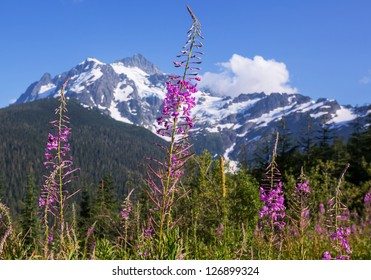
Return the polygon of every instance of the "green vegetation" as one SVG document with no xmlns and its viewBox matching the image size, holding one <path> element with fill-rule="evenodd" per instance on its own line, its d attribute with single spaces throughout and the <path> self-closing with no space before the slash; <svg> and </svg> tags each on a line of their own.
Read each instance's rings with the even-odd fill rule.
<svg viewBox="0 0 371 280">
<path fill-rule="evenodd" d="M 116 193 L 121 196 L 127 192 L 129 185 L 143 184 L 142 176 L 145 172 L 145 157 L 160 157 L 163 153 L 154 147 L 153 143 L 165 143 L 161 139 L 145 129 L 115 121 L 109 117 L 101 114 L 98 110 L 88 110 L 72 100 L 68 104 L 68 116 L 72 119 L 71 125 L 72 133 L 70 137 L 71 151 L 75 165 L 80 168 L 77 179 L 68 187 L 73 190 L 84 189 L 92 195 L 94 191 L 91 185 L 98 184 L 106 175 L 115 174 L 112 178 Z M 54 99 L 45 99 L 6 108 L 0 110 L 0 127 L 1 133 L 0 152 L 0 198 L 10 209 L 12 215 L 21 212 L 22 205 L 21 201 L 25 198 L 29 175 L 32 176 L 38 192 L 46 175 L 43 164 L 44 158 L 44 146 L 48 138 L 49 122 L 54 116 L 54 110 L 58 105 L 58 101 Z M 81 193 L 79 193 L 77 199 L 81 199 Z"/>
<path fill-rule="evenodd" d="M 165 239 L 166 254 L 162 258 L 169 259 L 267 259 L 267 240 L 260 236 L 257 226 L 262 203 L 259 198 L 259 187 L 262 175 L 255 176 L 259 171 L 243 168 L 234 174 L 225 172 L 225 182 L 226 196 L 223 196 L 223 182 L 219 158 L 214 160 L 206 150 L 202 155 L 193 157 L 188 163 L 180 183 L 183 188 L 191 191 L 180 203 L 174 205 L 173 216 L 180 220 Z M 82 191 L 79 198 L 75 198 L 77 205 L 76 244 L 65 249 L 69 259 L 158 259 L 154 237 L 149 230 L 148 214 L 152 211 L 142 174 L 135 178 L 131 177 L 125 184 L 129 190 L 133 190 L 130 196 L 118 193 L 118 188 L 113 181 L 115 173 L 105 176 L 94 184 L 84 185 L 79 182 Z M 293 226 L 286 227 L 282 243 L 269 255 L 270 259 L 321 259 L 324 252 L 332 249 L 330 234 L 326 232 L 326 220 L 330 209 L 327 203 L 335 194 L 338 178 L 343 167 L 333 160 L 318 159 L 313 151 L 313 162 L 303 161 L 305 177 L 309 182 L 311 191 L 309 198 L 309 223 L 298 239 Z M 341 185 L 343 202 L 350 210 L 349 223 L 351 230 L 349 241 L 352 250 L 351 259 L 371 259 L 371 246 L 370 205 L 364 204 L 364 196 L 370 189 L 371 181 L 370 162 L 367 152 L 360 162 L 363 170 L 350 166 Z M 37 196 L 33 195 L 35 191 L 30 174 L 19 216 L 14 214 L 12 234 L 5 240 L 3 250 L 0 254 L 2 259 L 43 259 L 42 248 L 37 241 L 41 233 L 40 223 L 36 222 L 38 217 L 31 214 L 37 207 Z M 292 205 L 295 182 L 300 173 L 283 172 L 282 178 L 286 204 L 288 213 L 294 209 Z M 342 145 L 350 162 L 354 160 L 348 150 L 357 137 L 360 149 L 368 149 L 367 140 L 371 136 L 369 130 L 358 135 L 353 136 L 349 143 Z M 4 212 L 1 212 L 2 222 L 0 236 L 3 237 L 7 222 Z M 128 220 L 119 213 L 129 203 Z M 72 207 L 69 208 L 67 216 L 72 219 Z M 299 169 L 295 164 L 288 168 L 293 171 Z M 289 213 L 285 220 L 291 226 L 290 217 Z M 354 174 L 363 173 L 362 179 Z M 334 143 L 330 149 L 338 149 Z M 326 212 L 320 212 L 323 206 Z M 320 149 L 315 146 L 313 150 Z"/>
</svg>

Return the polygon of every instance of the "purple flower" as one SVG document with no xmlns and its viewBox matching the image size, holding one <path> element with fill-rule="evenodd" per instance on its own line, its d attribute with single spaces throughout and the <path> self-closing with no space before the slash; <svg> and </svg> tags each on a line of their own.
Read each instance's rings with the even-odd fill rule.
<svg viewBox="0 0 371 280">
<path fill-rule="evenodd" d="M 366 194 L 364 198 L 364 202 L 367 206 L 367 204 L 371 204 L 371 192 L 370 192 Z"/>
<path fill-rule="evenodd" d="M 348 260 L 351 258 L 347 255 L 341 255 L 341 256 L 334 259 L 338 260 Z"/>
<path fill-rule="evenodd" d="M 45 198 L 45 199 L 41 196 L 40 195 L 38 203 L 39 207 L 42 207 L 46 205 L 51 205 L 55 200 L 54 198 L 56 195 L 54 192 L 52 197 L 51 195 L 49 198 Z M 51 191 L 50 194 L 52 193 Z"/>
<path fill-rule="evenodd" d="M 260 219 L 259 220 L 259 228 L 261 229 L 265 227 L 272 227 L 271 230 L 277 229 L 281 230 L 286 224 L 283 220 L 285 216 L 285 211 L 286 207 L 284 205 L 284 196 L 282 190 L 282 182 L 279 182 L 275 189 L 266 190 L 262 187 L 260 187 L 260 199 L 264 204 L 262 210 L 258 211 Z"/>
<path fill-rule="evenodd" d="M 331 206 L 334 204 L 334 198 L 332 198 L 328 200 L 327 203 L 330 207 Z"/>
<path fill-rule="evenodd" d="M 317 223 L 315 227 L 316 231 L 318 234 L 322 234 L 323 233 L 323 229 L 321 225 L 322 224 Z"/>
<path fill-rule="evenodd" d="M 162 128 L 158 129 L 157 133 L 163 136 L 169 136 L 173 135 L 169 132 L 176 128 L 177 130 L 177 134 L 183 135 L 190 128 L 194 126 L 192 119 L 190 118 L 191 114 L 191 110 L 196 106 L 195 99 L 191 94 L 197 92 L 197 87 L 188 81 L 178 80 L 176 84 L 174 84 L 171 82 L 167 82 L 167 92 L 162 109 L 162 115 L 157 120 L 158 125 L 162 126 Z"/>
<path fill-rule="evenodd" d="M 322 214 L 325 214 L 325 208 L 323 203 L 322 202 L 319 206 L 321 215 Z"/>
<path fill-rule="evenodd" d="M 346 228 L 340 227 L 335 233 L 330 236 L 331 240 L 336 241 L 338 241 L 338 243 L 341 247 L 346 250 L 347 254 L 351 254 L 351 249 L 348 241 L 347 238 L 350 235 L 351 231 L 349 227 Z M 341 248 L 338 248 L 340 252 L 340 250 Z"/>
<path fill-rule="evenodd" d="M 294 191 L 298 193 L 302 192 L 306 194 L 310 194 L 309 182 L 307 181 L 303 182 L 305 183 L 299 184 L 295 187 Z"/>
<path fill-rule="evenodd" d="M 327 251 L 323 253 L 322 260 L 331 260 L 332 259 L 331 254 Z"/>
<path fill-rule="evenodd" d="M 41 207 L 45 205 L 46 200 L 41 197 L 39 197 L 38 206 Z"/>
<path fill-rule="evenodd" d="M 129 214 L 130 214 L 132 209 L 131 208 L 130 206 L 124 206 L 124 207 L 121 211 L 121 213 L 120 211 L 122 217 L 123 217 L 125 221 L 128 221 L 130 219 Z"/>
<path fill-rule="evenodd" d="M 143 233 L 144 238 L 148 239 L 152 239 L 152 235 L 153 229 L 150 227 L 149 227 L 145 229 Z"/>
<path fill-rule="evenodd" d="M 303 209 L 301 213 L 301 217 L 304 219 L 308 219 L 309 217 L 309 210 L 307 209 Z"/>
<path fill-rule="evenodd" d="M 89 236 L 93 234 L 94 232 L 94 226 L 90 227 L 89 227 L 87 231 L 87 235 Z"/>
</svg>

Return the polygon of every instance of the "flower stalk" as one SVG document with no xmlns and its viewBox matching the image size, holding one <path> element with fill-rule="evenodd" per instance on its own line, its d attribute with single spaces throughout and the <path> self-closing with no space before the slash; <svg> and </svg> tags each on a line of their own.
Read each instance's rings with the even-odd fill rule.
<svg viewBox="0 0 371 280">
<path fill-rule="evenodd" d="M 302 166 L 300 176 L 298 177 L 296 186 L 295 186 L 291 201 L 290 202 L 291 213 L 290 214 L 290 220 L 293 227 L 294 233 L 297 237 L 300 249 L 300 255 L 301 259 L 305 259 L 305 242 L 306 232 L 310 224 L 310 215 L 309 198 L 311 194 L 309 183 L 305 175 Z"/>
<path fill-rule="evenodd" d="M 279 134 L 277 133 L 271 161 L 267 167 L 260 188 L 260 199 L 263 203 L 263 207 L 259 212 L 258 228 L 268 240 L 268 259 L 270 259 L 273 246 L 278 244 L 281 248 L 281 239 L 282 231 L 286 224 L 286 223 L 283 219 L 285 216 L 284 195 L 282 189 L 281 174 L 277 166 L 276 159 Z"/>
<path fill-rule="evenodd" d="M 65 95 L 65 91 L 68 81 L 68 79 L 63 85 L 60 91 L 59 105 L 55 111 L 57 119 L 49 123 L 57 130 L 55 136 L 51 133 L 48 134 L 48 140 L 45 151 L 45 159 L 44 166 L 47 171 L 49 171 L 49 175 L 45 176 L 45 180 L 39 200 L 39 207 L 44 209 L 44 214 L 43 218 L 45 238 L 44 249 L 44 256 L 48 258 L 48 250 L 49 244 L 53 243 L 54 235 L 53 230 L 58 227 L 59 243 L 62 249 L 64 245 L 65 227 L 65 220 L 64 216 L 66 200 L 76 193 L 69 195 L 65 187 L 75 177 L 73 174 L 78 168 L 73 169 L 72 156 L 69 155 L 70 147 L 68 140 L 71 130 L 68 125 L 70 119 L 65 115 L 67 112 L 67 104 Z M 52 225 L 48 224 L 53 220 Z"/>
<path fill-rule="evenodd" d="M 350 234 L 350 230 L 348 218 L 349 218 L 349 212 L 346 206 L 341 202 L 341 198 L 342 194 L 340 189 L 342 181 L 350 165 L 349 166 L 349 162 L 345 167 L 339 178 L 335 191 L 335 196 L 329 200 L 328 204 L 330 205 L 328 221 L 328 227 L 333 230 L 333 234 L 330 237 L 333 247 L 336 252 L 338 256 L 332 257 L 329 251 L 324 252 L 322 258 L 326 260 L 331 259 L 338 259 L 343 260 L 350 259 L 350 254 L 352 253 L 348 238 Z"/>
<path fill-rule="evenodd" d="M 172 62 L 176 68 L 184 67 L 183 75 L 179 76 L 171 75 L 166 85 L 167 94 L 164 100 L 161 115 L 157 120 L 158 128 L 157 133 L 163 137 L 168 139 L 169 143 L 168 147 L 160 146 L 166 153 L 165 161 L 151 160 L 159 166 L 158 170 L 149 165 L 148 177 L 147 181 L 150 187 L 147 193 L 155 206 L 154 210 L 158 213 L 158 217 L 151 216 L 151 223 L 157 235 L 159 243 L 158 248 L 162 248 L 164 236 L 165 226 L 169 231 L 176 222 L 172 216 L 172 207 L 176 201 L 187 195 L 188 191 L 179 195 L 178 181 L 184 173 L 183 167 L 186 162 L 193 154 L 190 150 L 192 146 L 189 142 L 189 131 L 194 125 L 191 113 L 192 108 L 196 105 L 193 94 L 197 92 L 197 83 L 200 79 L 197 72 L 199 68 L 202 52 L 194 50 L 202 47 L 201 25 L 191 9 L 187 5 L 187 8 L 193 20 L 193 23 L 187 34 L 187 41 L 180 53 L 177 57 L 184 60 Z"/>
</svg>

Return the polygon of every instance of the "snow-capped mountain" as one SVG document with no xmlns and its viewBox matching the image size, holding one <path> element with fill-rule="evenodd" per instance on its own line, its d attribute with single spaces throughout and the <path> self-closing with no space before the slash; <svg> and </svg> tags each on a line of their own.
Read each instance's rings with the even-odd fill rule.
<svg viewBox="0 0 371 280">
<path fill-rule="evenodd" d="M 58 75 L 52 79 L 49 73 L 44 74 L 40 80 L 29 86 L 25 93 L 24 92 L 14 104 L 28 102 L 42 98 L 57 96 L 61 87 L 68 77 L 71 79 L 66 90 L 66 96 L 72 98 L 78 99 L 84 106 L 91 107 L 96 107 L 113 118 L 120 121 L 141 126 L 152 129 L 161 101 L 164 97 L 164 85 L 166 80 L 166 76 L 162 74 L 160 70 L 141 55 L 134 55 L 133 57 L 120 60 L 110 64 L 106 64 L 94 58 L 88 58 L 67 72 Z"/>
<path fill-rule="evenodd" d="M 313 132 L 319 132 L 324 125 L 333 129 L 335 134 L 348 137 L 352 130 L 352 123 L 356 120 L 362 125 L 366 125 L 366 116 L 371 113 L 371 107 L 367 106 L 356 108 L 349 106 L 341 106 L 336 101 L 323 98 L 315 101 L 308 97 L 298 94 L 272 93 L 242 93 L 237 97 L 221 97 L 201 89 L 196 95 L 197 103 L 194 113 L 196 120 L 196 125 L 193 131 L 196 149 L 201 151 L 204 147 L 215 154 L 221 154 L 225 157 L 236 160 L 240 159 L 240 154 L 242 147 L 245 153 L 252 155 L 258 146 L 263 142 L 269 141 L 278 127 L 284 126 L 298 138 L 306 133 L 309 126 Z M 88 58 L 67 72 L 58 75 L 53 78 L 47 73 L 42 76 L 40 80 L 30 85 L 26 91 L 18 99 L 15 104 L 33 101 L 42 98 L 58 96 L 59 90 L 66 79 L 71 78 L 65 93 L 68 97 L 76 99 L 86 107 L 97 108 L 117 120 L 144 127 L 152 131 L 156 131 L 156 123 L 165 93 L 165 83 L 168 78 L 160 69 L 147 60 L 142 55 L 138 54 L 131 57 L 122 59 L 109 64 L 104 63 L 94 58 Z"/>
</svg>

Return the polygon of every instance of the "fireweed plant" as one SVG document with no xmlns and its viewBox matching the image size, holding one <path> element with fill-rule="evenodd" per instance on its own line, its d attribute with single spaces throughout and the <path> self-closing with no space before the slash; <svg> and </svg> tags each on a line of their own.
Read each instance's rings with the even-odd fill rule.
<svg viewBox="0 0 371 280">
<path fill-rule="evenodd" d="M 123 242 L 124 242 L 123 246 L 125 257 L 126 259 L 127 257 L 126 253 L 127 255 L 128 239 L 128 232 L 131 220 L 132 206 L 133 208 L 132 202 L 130 198 L 134 190 L 135 189 L 132 189 L 127 196 L 124 201 L 120 213 L 122 219 L 121 222 L 123 230 Z"/>
<path fill-rule="evenodd" d="M 330 208 L 328 212 L 327 223 L 328 228 L 333 232 L 330 236 L 333 248 L 336 252 L 336 256 L 331 255 L 329 251 L 324 252 L 322 258 L 323 260 L 336 259 L 341 260 L 350 259 L 351 249 L 349 242 L 349 238 L 351 231 L 349 224 L 349 212 L 346 206 L 341 202 L 341 198 L 342 194 L 340 188 L 342 181 L 349 167 L 349 164 L 347 164 L 338 180 L 335 192 L 335 196 L 328 201 L 328 204 Z"/>
<path fill-rule="evenodd" d="M 55 110 L 55 114 L 57 115 L 57 119 L 49 123 L 56 129 L 55 134 L 49 133 L 45 151 L 45 159 L 44 166 L 49 175 L 44 175 L 45 179 L 39 199 L 39 207 L 43 209 L 44 243 L 44 257 L 49 259 L 49 247 L 57 242 L 62 250 L 65 244 L 66 226 L 64 215 L 66 201 L 74 194 L 69 194 L 65 187 L 74 178 L 74 174 L 79 168 L 72 168 L 73 163 L 72 158 L 69 154 L 70 150 L 70 145 L 67 139 L 71 133 L 69 126 L 69 118 L 65 115 L 67 112 L 67 107 L 66 98 L 64 93 L 68 82 L 68 79 L 63 85 L 60 91 L 59 105 Z"/>
<path fill-rule="evenodd" d="M 309 183 L 304 173 L 303 168 L 301 168 L 301 173 L 297 180 L 297 184 L 296 185 L 293 192 L 292 197 L 289 203 L 290 207 L 290 212 L 289 216 L 291 229 L 295 238 L 299 242 L 300 253 L 301 259 L 305 259 L 305 241 L 306 233 L 310 224 L 310 205 L 309 200 L 311 193 Z"/>
<path fill-rule="evenodd" d="M 191 116 L 191 111 L 196 105 L 193 94 L 197 92 L 197 81 L 200 81 L 198 74 L 201 57 L 203 53 L 199 50 L 202 46 L 200 39 L 203 39 L 201 32 L 201 25 L 191 9 L 187 6 L 188 11 L 193 19 L 193 23 L 190 28 L 187 34 L 187 41 L 177 57 L 181 60 L 172 62 L 176 68 L 184 68 L 182 76 L 170 76 L 166 86 L 167 93 L 163 103 L 161 115 L 157 121 L 159 128 L 156 132 L 164 138 L 169 140 L 168 146 L 159 146 L 166 151 L 166 157 L 164 161 L 159 161 L 152 158 L 152 162 L 157 164 L 159 168 L 155 168 L 149 164 L 149 169 L 147 181 L 149 186 L 148 194 L 154 205 L 150 219 L 150 223 L 156 235 L 158 244 L 157 248 L 159 254 L 162 250 L 164 239 L 164 231 L 172 228 L 176 222 L 173 220 L 171 208 L 178 200 L 187 195 L 188 191 L 181 194 L 178 186 L 178 182 L 183 174 L 183 167 L 186 162 L 193 154 L 190 150 L 192 146 L 189 142 L 189 129 L 194 126 L 193 120 Z"/>
<path fill-rule="evenodd" d="M 260 199 L 263 204 L 262 208 L 259 212 L 258 228 L 259 234 L 265 238 L 268 243 L 268 258 L 270 260 L 273 246 L 281 248 L 283 239 L 282 237 L 283 229 L 287 224 L 284 220 L 285 214 L 284 195 L 282 189 L 281 174 L 277 166 L 276 159 L 279 133 L 277 133 L 271 161 L 267 167 L 262 179 L 262 183 L 259 189 L 260 191 Z"/>
</svg>

